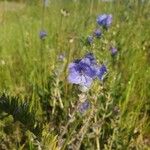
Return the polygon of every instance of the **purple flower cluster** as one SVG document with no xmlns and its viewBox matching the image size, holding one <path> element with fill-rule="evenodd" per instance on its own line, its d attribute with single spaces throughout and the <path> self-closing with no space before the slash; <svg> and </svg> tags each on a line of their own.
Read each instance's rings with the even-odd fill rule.
<svg viewBox="0 0 150 150">
<path fill-rule="evenodd" d="M 99 25 L 107 29 L 109 26 L 110 28 L 110 26 L 112 22 L 112 15 L 111 14 L 107 15 L 109 14 L 101 14 L 103 15 L 99 15 L 96 20 Z"/>
<path fill-rule="evenodd" d="M 77 84 L 81 86 L 85 86 L 89 88 L 91 85 L 94 79 L 97 77 L 101 80 L 103 80 L 103 76 L 107 71 L 107 70 L 105 66 L 105 65 L 100 66 L 98 65 L 97 64 L 96 60 L 93 54 L 94 53 L 89 53 L 87 54 L 81 59 L 76 60 L 72 63 L 69 64 L 69 73 L 68 80 L 70 83 Z"/>
<path fill-rule="evenodd" d="M 103 15 L 99 15 L 96 20 L 99 25 L 106 29 L 108 29 L 110 26 L 112 22 L 112 15 L 110 14 L 101 14 Z M 102 36 L 102 31 L 101 30 L 97 28 L 96 30 L 95 28 L 95 32 L 94 30 L 93 35 L 88 36 L 87 39 L 87 43 L 91 45 L 93 43 L 94 39 L 94 37 L 99 38 Z"/>
<path fill-rule="evenodd" d="M 40 31 L 39 35 L 40 39 L 43 39 L 41 40 L 45 39 L 46 35 L 47 37 L 47 34 L 43 29 L 42 31 Z"/>
</svg>

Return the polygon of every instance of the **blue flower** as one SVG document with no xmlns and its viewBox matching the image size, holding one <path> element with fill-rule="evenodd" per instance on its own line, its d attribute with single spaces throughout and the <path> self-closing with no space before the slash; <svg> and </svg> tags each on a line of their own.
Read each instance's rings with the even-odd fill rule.
<svg viewBox="0 0 150 150">
<path fill-rule="evenodd" d="M 90 65 L 96 65 L 96 60 L 93 54 L 94 53 L 87 53 L 82 60 L 82 63 L 84 61 L 86 63 Z"/>
<path fill-rule="evenodd" d="M 105 65 L 104 64 L 99 68 L 97 68 L 97 77 L 100 79 L 98 80 L 103 80 L 104 75 L 107 71 L 107 69 Z"/>
<path fill-rule="evenodd" d="M 111 54 L 113 56 L 115 56 L 117 53 L 117 48 L 113 47 L 110 48 Z"/>
<path fill-rule="evenodd" d="M 84 63 L 78 62 L 80 63 L 71 63 L 69 66 L 69 73 L 68 80 L 70 83 L 79 84 L 79 85 L 84 86 L 90 87 L 92 83 L 93 79 L 92 76 L 93 78 L 93 72 L 89 65 L 88 65 Z"/>
<path fill-rule="evenodd" d="M 79 109 L 80 113 L 84 113 L 88 108 L 89 110 L 90 104 L 88 100 L 86 100 L 86 101 L 82 103 L 79 107 Z"/>
<path fill-rule="evenodd" d="M 74 61 L 75 62 L 69 64 L 69 70 L 68 81 L 71 83 L 80 85 L 81 87 L 85 87 L 89 88 L 91 85 L 94 79 L 97 77 L 101 80 L 103 80 L 104 76 L 104 75 L 107 71 L 106 67 L 107 66 L 103 65 L 100 67 L 98 66 L 95 58 L 93 54 L 91 53 L 89 53 L 85 55 L 82 59 L 78 59 Z"/>
<path fill-rule="evenodd" d="M 92 44 L 93 42 L 93 36 L 88 36 L 87 39 L 88 44 Z"/>
<path fill-rule="evenodd" d="M 102 34 L 100 29 L 96 29 L 94 32 L 94 36 L 98 38 L 101 37 Z"/>
<path fill-rule="evenodd" d="M 48 34 L 44 31 L 40 31 L 39 35 L 40 39 L 43 39 L 41 40 L 45 39 L 45 38 L 47 35 Z"/>
<path fill-rule="evenodd" d="M 97 23 L 105 28 L 111 27 L 110 26 L 112 22 L 112 15 L 110 14 L 111 15 L 103 14 L 97 17 Z"/>
<path fill-rule="evenodd" d="M 90 87 L 94 78 L 96 77 L 96 73 L 97 73 L 95 68 L 94 68 L 92 64 L 94 63 L 94 57 L 93 55 L 89 53 L 90 54 L 84 55 L 86 56 L 82 59 L 78 59 L 74 61 L 74 62 L 69 65 L 69 72 L 68 81 L 71 83 L 78 84 L 82 86 Z"/>
</svg>

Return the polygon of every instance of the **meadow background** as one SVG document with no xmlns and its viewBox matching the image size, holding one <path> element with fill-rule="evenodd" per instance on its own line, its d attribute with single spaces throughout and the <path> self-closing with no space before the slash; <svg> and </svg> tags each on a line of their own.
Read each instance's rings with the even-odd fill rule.
<svg viewBox="0 0 150 150">
<path fill-rule="evenodd" d="M 97 0 L 49 0 L 49 3 L 43 8 L 43 1 L 28 1 L 14 2 L 0 1 L 0 150 L 37 150 L 48 150 L 69 149 L 94 150 L 98 149 L 111 150 L 146 150 L 150 149 L 150 4 L 149 0 L 145 1 L 136 0 L 128 0 L 124 1 L 120 0 L 109 2 Z M 82 58 L 88 51 L 92 51 L 99 62 L 105 62 L 108 69 L 108 73 L 104 82 L 96 81 L 92 86 L 88 94 L 88 98 L 91 104 L 90 108 L 83 114 L 77 109 L 80 91 L 76 85 L 69 84 L 67 80 L 68 72 L 68 64 L 78 58 Z M 104 32 L 103 38 L 95 39 L 93 45 L 88 45 L 86 39 L 98 26 L 96 22 L 97 16 L 104 13 L 113 14 L 113 22 L 109 30 Z M 117 56 L 112 57 L 108 47 L 113 43 L 118 50 Z M 39 32 L 44 29 L 47 33 L 47 37 L 42 41 L 39 37 Z"/>
</svg>

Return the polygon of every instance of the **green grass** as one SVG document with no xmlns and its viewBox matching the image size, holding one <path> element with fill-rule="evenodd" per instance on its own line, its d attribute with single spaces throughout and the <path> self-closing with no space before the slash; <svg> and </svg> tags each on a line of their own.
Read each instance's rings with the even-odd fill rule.
<svg viewBox="0 0 150 150">
<path fill-rule="evenodd" d="M 51 2 L 45 10 L 44 19 L 44 28 L 49 34 L 43 42 L 39 38 L 39 31 L 41 30 L 42 14 L 42 3 L 36 3 L 32 5 L 26 4 L 20 9 L 12 10 L 5 4 L 0 16 L 0 115 L 0 149 L 28 149 L 32 150 L 40 148 L 48 150 L 67 149 L 72 146 L 75 149 L 92 150 L 97 149 L 112 150 L 122 150 L 126 149 L 147 150 L 150 148 L 150 60 L 150 4 L 148 0 L 143 3 L 130 1 L 126 2 L 101 2 L 94 0 L 80 1 L 59 0 Z M 91 104 L 90 109 L 82 116 L 78 111 L 78 105 L 80 105 L 79 96 L 81 94 L 76 85 L 69 84 L 67 80 L 68 70 L 68 64 L 77 58 L 82 58 L 87 51 L 92 51 L 99 62 L 106 62 L 108 69 L 108 73 L 106 81 L 102 85 L 98 80 L 93 84 L 87 96 Z M 85 41 L 88 35 L 90 35 L 97 26 L 96 21 L 96 17 L 103 13 L 111 13 L 113 16 L 113 23 L 109 31 L 105 32 L 103 38 L 95 40 L 92 46 L 87 45 Z M 111 43 L 115 44 L 118 49 L 118 53 L 116 57 L 112 58 L 109 51 L 109 47 Z M 65 53 L 65 61 L 59 61 L 58 57 L 61 53 Z M 69 16 L 63 16 L 60 9 L 64 9 L 69 12 Z"/>
</svg>

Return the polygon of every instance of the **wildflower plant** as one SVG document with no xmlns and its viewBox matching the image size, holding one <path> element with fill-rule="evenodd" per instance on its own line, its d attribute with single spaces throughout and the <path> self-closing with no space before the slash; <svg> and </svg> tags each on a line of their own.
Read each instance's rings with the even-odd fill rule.
<svg viewBox="0 0 150 150">
<path fill-rule="evenodd" d="M 69 83 L 74 85 L 78 87 L 78 101 L 75 105 L 75 108 L 72 114 L 70 115 L 72 119 L 69 121 L 60 137 L 61 141 L 68 129 L 71 124 L 76 122 L 78 117 L 77 114 L 81 114 L 79 118 L 82 118 L 84 122 L 79 130 L 74 132 L 71 139 L 70 140 L 69 148 L 75 149 L 80 149 L 81 144 L 83 140 L 85 137 L 85 135 L 90 128 L 93 130 L 93 133 L 100 136 L 102 128 L 103 128 L 103 124 L 99 125 L 98 125 L 100 120 L 105 122 L 105 118 L 112 115 L 112 110 L 110 110 L 110 107 L 112 107 L 113 103 L 111 100 L 110 96 L 107 92 L 103 92 L 103 85 L 105 81 L 104 80 L 109 71 L 105 63 L 101 59 L 101 64 L 98 60 L 94 54 L 94 49 L 97 47 L 93 47 L 94 42 L 96 37 L 100 39 L 101 35 L 102 37 L 103 28 L 109 28 L 111 24 L 112 20 L 112 15 L 108 15 L 104 14 L 105 15 L 101 15 L 97 18 L 97 22 L 101 27 L 102 25 L 102 29 L 100 28 L 95 29 L 92 36 L 88 36 L 87 40 L 90 45 L 92 50 L 85 54 L 83 57 L 76 59 L 68 65 L 68 75 L 67 79 Z M 95 135 L 96 145 L 97 149 L 100 149 L 100 144 L 99 137 Z M 102 95 L 108 101 L 104 102 L 103 102 L 99 105 L 99 100 Z M 63 150 L 67 146 L 67 142 L 64 142 L 62 148 Z M 101 118 L 102 119 L 98 120 L 99 118 L 97 114 L 100 114 Z M 92 127 L 94 123 L 95 124 L 99 127 Z M 102 107 L 100 108 L 96 107 L 98 106 Z M 74 141 L 78 140 L 78 142 Z M 106 52 L 109 53 L 109 51 Z M 94 88 L 97 87 L 97 89 Z"/>
<path fill-rule="evenodd" d="M 111 26 L 112 20 L 112 15 L 110 14 L 101 14 L 103 15 L 99 15 L 97 18 L 97 22 L 98 24 L 106 29 L 107 29 Z"/>
</svg>

